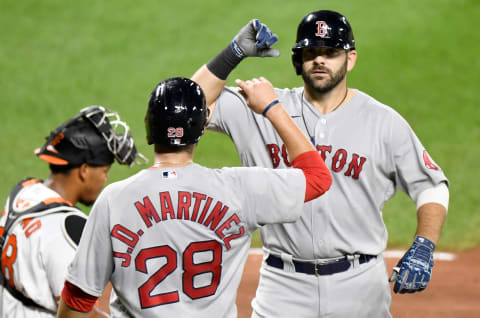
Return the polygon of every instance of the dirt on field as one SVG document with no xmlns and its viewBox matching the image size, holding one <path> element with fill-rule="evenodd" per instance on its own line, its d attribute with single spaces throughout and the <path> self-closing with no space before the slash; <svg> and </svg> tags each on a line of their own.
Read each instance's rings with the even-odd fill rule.
<svg viewBox="0 0 480 318">
<path fill-rule="evenodd" d="M 467 318 L 480 317 L 480 248 L 456 254 L 454 261 L 435 260 L 432 279 L 428 287 L 424 291 L 412 294 L 392 294 L 391 314 L 395 318 Z M 259 269 L 263 255 L 250 255 L 247 261 L 238 293 L 237 304 L 239 318 L 249 318 L 251 314 L 251 301 L 254 297 L 259 275 Z M 398 258 L 386 258 L 388 272 L 398 263 Z"/>
</svg>

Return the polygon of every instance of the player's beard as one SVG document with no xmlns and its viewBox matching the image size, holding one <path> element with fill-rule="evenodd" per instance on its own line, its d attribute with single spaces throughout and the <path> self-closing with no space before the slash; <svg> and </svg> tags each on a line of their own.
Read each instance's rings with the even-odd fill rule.
<svg viewBox="0 0 480 318">
<path fill-rule="evenodd" d="M 323 94 L 330 92 L 334 88 L 345 78 L 347 71 L 347 58 L 344 63 L 337 72 L 333 72 L 332 70 L 327 68 L 323 66 L 313 66 L 310 70 L 306 71 L 303 67 L 302 72 L 302 77 L 307 86 L 311 88 L 314 91 L 318 93 Z M 328 74 L 329 78 L 326 82 L 320 83 L 314 79 L 313 79 L 311 74 L 315 71 L 319 70 L 323 71 Z"/>
</svg>

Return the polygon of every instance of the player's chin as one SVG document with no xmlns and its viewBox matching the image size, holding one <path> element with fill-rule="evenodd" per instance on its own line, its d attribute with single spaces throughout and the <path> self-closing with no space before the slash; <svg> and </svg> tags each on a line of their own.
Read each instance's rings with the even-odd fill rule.
<svg viewBox="0 0 480 318">
<path fill-rule="evenodd" d="M 332 88 L 331 82 L 327 80 L 312 80 L 311 83 L 313 89 L 318 92 L 324 93 L 329 92 Z"/>
</svg>

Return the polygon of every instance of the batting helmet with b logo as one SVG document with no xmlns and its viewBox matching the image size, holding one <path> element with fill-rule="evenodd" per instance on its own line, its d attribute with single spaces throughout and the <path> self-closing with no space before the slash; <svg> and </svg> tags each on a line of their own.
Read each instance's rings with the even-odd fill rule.
<svg viewBox="0 0 480 318">
<path fill-rule="evenodd" d="M 338 12 L 326 10 L 321 10 L 310 13 L 303 18 L 298 27 L 297 32 L 296 42 L 292 49 L 292 61 L 296 71 L 297 75 L 300 75 L 302 70 L 302 51 L 304 48 L 317 47 L 322 47 L 349 50 L 355 48 L 355 42 L 351 26 L 345 17 Z"/>
</svg>

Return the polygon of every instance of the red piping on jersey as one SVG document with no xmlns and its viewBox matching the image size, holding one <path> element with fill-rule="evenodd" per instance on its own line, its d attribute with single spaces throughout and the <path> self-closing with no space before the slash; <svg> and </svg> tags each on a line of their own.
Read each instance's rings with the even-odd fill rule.
<svg viewBox="0 0 480 318">
<path fill-rule="evenodd" d="M 326 165 L 317 151 L 308 151 L 297 156 L 292 163 L 292 167 L 302 169 L 306 179 L 305 202 L 315 199 L 327 191 L 330 187 L 332 183 L 332 177 Z"/>
<path fill-rule="evenodd" d="M 98 298 L 98 297 L 90 295 L 82 291 L 81 289 L 67 281 L 65 281 L 64 287 L 62 291 L 62 298 L 67 306 L 72 309 L 77 311 L 84 312 L 90 312 L 93 308 Z"/>
</svg>

